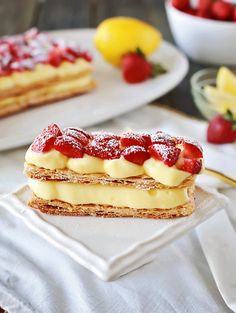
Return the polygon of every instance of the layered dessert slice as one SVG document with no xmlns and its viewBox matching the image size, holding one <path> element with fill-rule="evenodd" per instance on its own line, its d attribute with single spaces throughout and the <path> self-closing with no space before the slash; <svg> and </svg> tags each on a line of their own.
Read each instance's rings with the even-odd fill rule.
<svg viewBox="0 0 236 313">
<path fill-rule="evenodd" d="M 80 50 L 78 46 L 74 43 L 67 43 L 60 39 L 56 39 L 47 34 L 41 33 L 36 29 L 32 29 L 21 35 L 0 38 L 0 117 L 17 112 L 29 107 L 40 105 L 70 97 L 87 92 L 93 89 L 95 85 L 92 76 L 91 56 L 85 51 Z"/>
<path fill-rule="evenodd" d="M 119 135 L 103 132 L 90 134 L 78 128 L 67 128 L 62 131 L 56 124 L 51 124 L 38 135 L 26 153 L 25 162 L 25 173 L 28 177 L 28 184 L 33 193 L 29 205 L 34 208 L 49 214 L 83 216 L 87 215 L 109 217 L 171 218 L 190 215 L 195 209 L 194 198 L 195 176 L 201 172 L 203 155 L 202 149 L 198 143 L 185 138 L 174 137 L 160 131 L 151 134 L 135 133 L 130 132 Z"/>
</svg>

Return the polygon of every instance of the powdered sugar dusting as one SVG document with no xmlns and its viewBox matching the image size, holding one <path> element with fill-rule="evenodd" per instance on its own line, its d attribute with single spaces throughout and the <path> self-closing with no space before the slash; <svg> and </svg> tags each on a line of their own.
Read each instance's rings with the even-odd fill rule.
<svg viewBox="0 0 236 313">
<path fill-rule="evenodd" d="M 98 141 L 97 139 L 93 139 L 88 145 L 85 149 L 86 149 L 86 153 L 92 156 L 98 157 L 102 159 L 112 159 L 119 158 L 121 153 L 120 149 L 119 148 L 119 141 L 116 139 L 104 140 Z"/>
<path fill-rule="evenodd" d="M 167 165 L 169 166 L 173 166 L 177 161 L 181 151 L 179 148 L 173 146 L 169 146 L 164 144 L 155 144 L 151 146 L 150 145 L 149 150 L 150 154 L 155 158 L 162 161 Z"/>
<path fill-rule="evenodd" d="M 172 145 L 174 146 L 176 142 L 175 137 L 172 136 L 166 133 L 162 132 L 158 131 L 160 132 L 154 133 L 156 134 L 151 134 L 151 141 L 153 144 L 157 144 L 157 143 L 161 144 L 165 144 Z"/>
<path fill-rule="evenodd" d="M 151 157 L 160 161 L 169 166 L 180 165 L 180 159 L 194 160 L 191 162 L 186 160 L 185 164 L 186 172 L 192 166 L 199 167 L 200 162 L 192 162 L 202 157 L 201 153 L 202 148 L 197 141 L 182 137 L 174 137 L 161 131 L 151 133 L 133 132 L 129 132 L 125 133 L 120 136 L 110 132 L 94 132 L 90 134 L 81 129 L 69 127 L 63 130 L 63 135 L 60 129 L 56 124 L 51 124 L 43 130 L 41 134 L 36 137 L 31 147 L 32 150 L 38 152 L 46 152 L 55 149 L 59 151 L 63 154 L 69 157 L 82 157 L 84 152 L 92 156 L 107 160 L 120 158 L 121 154 L 127 160 L 138 165 L 142 165 L 144 161 Z"/>
</svg>

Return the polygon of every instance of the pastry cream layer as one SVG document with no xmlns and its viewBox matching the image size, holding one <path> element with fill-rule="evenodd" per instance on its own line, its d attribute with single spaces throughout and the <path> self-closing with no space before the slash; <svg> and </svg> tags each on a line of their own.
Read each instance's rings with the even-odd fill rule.
<svg viewBox="0 0 236 313">
<path fill-rule="evenodd" d="M 79 174 L 104 173 L 114 178 L 125 178 L 139 176 L 144 174 L 167 186 L 177 186 L 192 174 L 177 169 L 176 167 L 168 167 L 162 162 L 151 158 L 144 162 L 143 166 L 137 165 L 130 162 L 121 157 L 120 159 L 110 160 L 104 160 L 84 154 L 83 158 L 67 158 L 59 152 L 55 150 L 45 153 L 41 153 L 33 152 L 29 147 L 25 158 L 27 163 L 35 165 L 42 168 L 54 170 L 55 169 L 69 169 Z"/>
<path fill-rule="evenodd" d="M 85 76 L 78 78 L 64 81 L 60 81 L 56 83 L 51 84 L 47 84 L 47 86 L 33 89 L 20 95 L 9 97 L 3 98 L 0 102 L 0 107 L 6 107 L 15 104 L 21 104 L 32 100 L 36 100 L 44 96 L 56 94 L 58 95 L 63 94 L 69 92 L 73 93 L 77 91 L 78 89 L 78 92 L 83 92 L 83 88 L 85 88 L 90 84 L 91 84 L 93 80 L 91 76 L 92 75 L 85 75 Z"/>
<path fill-rule="evenodd" d="M 9 76 L 5 76 L 0 78 L 0 93 L 15 88 L 22 88 L 29 87 L 36 84 L 40 83 L 45 83 L 45 81 L 55 80 L 60 79 L 65 79 L 66 77 L 75 76 L 87 71 L 91 71 L 91 64 L 82 58 L 79 58 L 73 63 L 66 61 L 62 62 L 57 68 L 48 64 L 37 64 L 34 69 L 30 70 L 31 71 L 16 72 Z"/>
<path fill-rule="evenodd" d="M 59 182 L 39 181 L 40 180 L 28 179 L 28 185 L 36 196 L 45 200 L 60 200 L 74 205 L 85 204 L 92 204 L 109 205 L 121 207 L 140 208 L 148 209 L 155 208 L 166 209 L 175 207 L 187 203 L 189 200 L 187 188 L 177 189 L 161 189 L 143 190 L 127 187 L 108 186 L 99 184 L 99 185 Z"/>
</svg>

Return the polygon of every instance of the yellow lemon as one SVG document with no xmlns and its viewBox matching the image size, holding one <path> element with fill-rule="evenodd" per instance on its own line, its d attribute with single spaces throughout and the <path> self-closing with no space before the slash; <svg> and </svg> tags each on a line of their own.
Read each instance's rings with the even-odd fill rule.
<svg viewBox="0 0 236 313">
<path fill-rule="evenodd" d="M 119 66 L 121 59 L 122 55 L 131 51 L 135 51 L 138 47 L 142 50 L 145 55 L 149 55 L 160 46 L 161 41 L 162 37 L 160 32 L 152 26 L 140 20 L 134 18 L 128 17 L 114 17 L 105 20 L 98 26 L 96 31 L 95 38 L 95 45 L 106 61 L 114 65 Z"/>
<path fill-rule="evenodd" d="M 236 77 L 232 71 L 225 67 L 221 67 L 218 72 L 217 74 L 216 83 L 217 89 L 223 92 L 236 96 Z"/>
</svg>

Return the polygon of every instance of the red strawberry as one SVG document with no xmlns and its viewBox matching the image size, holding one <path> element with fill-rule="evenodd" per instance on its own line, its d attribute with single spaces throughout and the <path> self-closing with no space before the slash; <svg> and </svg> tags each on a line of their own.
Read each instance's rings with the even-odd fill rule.
<svg viewBox="0 0 236 313">
<path fill-rule="evenodd" d="M 68 130 L 69 128 L 69 130 L 73 130 L 84 135 L 85 136 L 89 139 L 93 138 L 92 137 L 89 133 L 84 130 L 80 128 L 73 127 L 69 127 L 67 128 L 66 128 L 63 130 L 64 132 Z"/>
<path fill-rule="evenodd" d="M 190 6 L 189 0 L 172 0 L 172 5 L 177 9 L 182 11 L 186 9 Z"/>
<path fill-rule="evenodd" d="M 233 17 L 233 21 L 236 22 L 236 7 L 234 7 Z"/>
<path fill-rule="evenodd" d="M 53 149 L 54 147 L 54 143 L 57 137 L 61 135 L 62 134 L 60 129 L 58 125 L 54 124 L 50 124 L 49 126 L 43 129 L 42 133 L 37 136 L 34 141 L 31 147 L 32 151 L 37 152 L 47 152 Z"/>
<path fill-rule="evenodd" d="M 148 151 L 153 158 L 163 161 L 164 163 L 165 164 L 170 167 L 174 165 L 177 161 L 181 151 L 180 149 L 173 146 L 169 146 L 164 144 L 154 144 L 148 148 Z"/>
<path fill-rule="evenodd" d="M 48 59 L 48 64 L 49 62 L 52 66 L 57 67 L 61 64 L 62 60 L 61 53 L 60 55 L 60 50 L 57 48 L 55 48 L 49 52 Z"/>
<path fill-rule="evenodd" d="M 210 11 L 198 10 L 196 15 L 199 17 L 205 18 L 208 19 L 212 19 L 212 15 Z"/>
<path fill-rule="evenodd" d="M 208 126 L 207 133 L 207 141 L 211 143 L 221 144 L 234 142 L 236 139 L 236 122 L 233 118 L 233 114 L 229 111 L 223 116 L 219 115 L 219 114 L 214 117 L 210 122 Z"/>
<path fill-rule="evenodd" d="M 61 136 L 62 134 L 62 133 L 58 125 L 54 123 L 51 124 L 47 126 L 47 127 L 43 129 L 42 133 L 49 133 L 57 137 L 57 136 Z"/>
<path fill-rule="evenodd" d="M 78 57 L 83 58 L 88 62 L 91 62 L 93 58 L 92 57 L 89 52 L 79 52 L 79 53 Z"/>
<path fill-rule="evenodd" d="M 178 137 L 177 139 L 178 143 L 180 143 L 183 145 L 184 149 L 184 157 L 187 158 L 201 158 L 203 157 L 203 153 L 202 148 L 198 142 L 187 138 L 182 138 Z"/>
<path fill-rule="evenodd" d="M 41 133 L 41 134 L 37 136 L 31 146 L 31 150 L 35 152 L 47 152 L 53 149 L 54 147 L 54 143 L 56 139 L 57 138 L 53 135 L 49 133 Z"/>
<path fill-rule="evenodd" d="M 90 142 L 86 148 L 86 153 L 90 155 L 91 156 L 97 157 L 103 159 L 116 159 L 120 157 L 121 152 L 119 148 L 119 141 L 116 139 L 104 140 L 100 140 L 100 141 L 95 138 Z"/>
<path fill-rule="evenodd" d="M 188 8 L 184 10 L 183 11 L 188 14 L 195 16 L 197 14 L 197 10 L 189 7 L 190 8 Z"/>
<path fill-rule="evenodd" d="M 211 9 L 212 4 L 212 0 L 199 0 L 198 6 L 198 10 L 202 12 L 209 12 Z"/>
<path fill-rule="evenodd" d="M 71 158 L 82 158 L 84 153 L 84 149 L 82 145 L 74 138 L 70 136 L 63 135 L 58 137 L 57 138 L 54 144 L 54 148 L 58 151 L 62 153 L 64 155 Z"/>
<path fill-rule="evenodd" d="M 95 132 L 93 133 L 92 134 L 92 138 L 98 142 L 105 142 L 110 140 L 113 139 L 119 140 L 120 138 L 121 137 L 112 133 L 106 132 Z"/>
<path fill-rule="evenodd" d="M 122 151 L 122 154 L 125 159 L 131 162 L 139 165 L 143 165 L 143 164 L 146 160 L 150 158 L 150 156 L 149 154 L 144 147 L 134 145 L 134 146 L 127 147 L 126 149 Z"/>
<path fill-rule="evenodd" d="M 147 147 L 152 144 L 151 139 L 151 134 L 145 133 L 140 133 L 140 134 L 144 140 L 146 144 L 146 148 Z"/>
<path fill-rule="evenodd" d="M 215 2 L 212 5 L 211 11 L 213 18 L 220 20 L 231 20 L 233 16 L 233 12 L 234 8 L 233 5 L 227 2 L 221 1 L 223 0 L 219 0 Z"/>
<path fill-rule="evenodd" d="M 63 134 L 65 134 L 66 135 L 74 138 L 84 146 L 88 144 L 89 140 L 89 139 L 85 132 L 84 131 L 77 128 L 66 128 L 65 130 L 64 128 Z"/>
<path fill-rule="evenodd" d="M 175 146 L 176 142 L 174 137 L 173 137 L 168 134 L 161 131 L 159 131 L 155 134 L 152 134 L 151 136 L 151 140 L 152 144 L 163 144 L 168 145 Z"/>
<path fill-rule="evenodd" d="M 123 77 L 126 82 L 131 83 L 137 83 L 142 82 L 146 80 L 151 76 L 152 70 L 152 65 L 146 60 L 144 55 L 138 51 L 139 52 L 131 52 L 126 54 L 122 57 L 121 64 Z"/>
<path fill-rule="evenodd" d="M 132 146 L 140 146 L 145 147 L 147 146 L 146 143 L 145 139 L 142 136 L 142 135 L 129 132 L 130 133 L 125 133 L 121 136 L 120 140 L 120 144 L 122 148 L 124 148 Z"/>
<path fill-rule="evenodd" d="M 60 55 L 63 60 L 73 63 L 75 60 L 76 59 L 74 55 L 69 53 L 67 50 L 68 49 L 63 49 L 60 51 Z"/>
<path fill-rule="evenodd" d="M 178 169 L 188 172 L 192 174 L 197 174 L 201 171 L 202 165 L 202 161 L 200 160 L 194 159 L 182 158 L 184 159 L 179 159 L 176 165 Z"/>
</svg>

